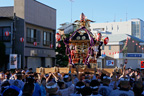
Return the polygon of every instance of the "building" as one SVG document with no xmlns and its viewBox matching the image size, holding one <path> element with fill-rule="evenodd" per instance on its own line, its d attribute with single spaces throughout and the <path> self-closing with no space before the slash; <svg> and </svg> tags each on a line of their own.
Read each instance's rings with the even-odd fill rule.
<svg viewBox="0 0 144 96">
<path fill-rule="evenodd" d="M 18 54 L 19 58 L 20 58 L 19 61 L 18 68 L 24 68 L 26 65 L 29 69 L 31 66 L 34 70 L 35 72 L 35 68 L 43 66 L 43 67 L 52 66 L 55 64 L 55 42 L 56 22 L 56 9 L 53 8 L 39 2 L 35 0 L 14 0 L 14 6 L 10 7 L 0 7 L 0 36 L 2 36 L 2 40 L 1 38 L 0 41 L 4 42 L 6 46 L 6 53 L 8 58 L 9 56 L 9 54 Z M 10 33 L 10 35 L 8 37 L 4 36 L 5 31 L 9 31 Z M 24 38 L 24 42 L 20 42 L 20 38 Z M 36 42 L 37 44 L 37 46 L 36 46 L 32 43 Z M 53 46 L 51 49 L 50 45 L 54 45 Z M 9 59 L 7 63 L 8 66 Z"/>
<path fill-rule="evenodd" d="M 58 33 L 62 35 L 64 34 L 68 34 L 76 30 L 76 25 L 73 23 L 64 23 L 59 25 L 62 25 L 60 26 L 62 27 L 58 28 Z"/>
<path fill-rule="evenodd" d="M 106 46 L 102 46 L 102 55 L 97 61 L 98 67 L 101 68 L 113 68 L 118 67 L 120 68 L 124 63 L 125 65 L 125 60 L 127 60 L 126 68 L 130 68 L 129 67 L 136 69 L 136 68 L 140 68 L 140 64 L 141 64 L 140 62 L 144 60 L 144 54 L 143 49 L 144 41 L 134 36 L 129 35 L 125 34 L 113 34 L 109 35 L 105 35 L 109 37 L 109 42 Z M 124 49 L 124 47 L 126 42 L 127 40 L 127 45 L 127 49 Z M 128 40 L 128 42 L 127 39 L 128 38 L 131 38 L 129 39 Z M 105 52 L 105 56 L 104 54 Z"/>
<path fill-rule="evenodd" d="M 96 33 L 101 32 L 103 34 L 128 34 L 134 36 L 143 40 L 144 40 L 144 21 L 140 19 L 132 19 L 132 20 L 121 22 L 115 22 L 99 23 L 91 23 L 91 32 L 95 34 Z"/>
</svg>

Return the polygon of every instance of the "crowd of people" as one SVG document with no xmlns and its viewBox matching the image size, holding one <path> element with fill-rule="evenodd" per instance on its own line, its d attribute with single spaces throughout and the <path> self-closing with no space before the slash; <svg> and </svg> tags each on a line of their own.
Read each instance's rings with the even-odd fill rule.
<svg viewBox="0 0 144 96">
<path fill-rule="evenodd" d="M 59 73 L 59 72 L 44 74 L 39 73 L 39 74 L 33 72 L 32 68 L 31 67 L 28 71 L 26 67 L 25 70 L 20 69 L 16 69 L 16 70 L 12 72 L 13 71 L 8 70 L 4 72 L 2 70 L 0 73 L 0 90 L 1 96 L 144 96 L 144 71 L 139 69 L 134 70 L 130 68 L 126 69 L 124 65 L 123 69 L 116 69 L 110 74 L 102 72 L 104 71 L 96 70 L 96 68 L 94 73 L 86 72 L 79 72 L 79 68 L 76 68 L 76 73 L 71 73 L 71 69 L 68 74 L 64 73 Z"/>
</svg>

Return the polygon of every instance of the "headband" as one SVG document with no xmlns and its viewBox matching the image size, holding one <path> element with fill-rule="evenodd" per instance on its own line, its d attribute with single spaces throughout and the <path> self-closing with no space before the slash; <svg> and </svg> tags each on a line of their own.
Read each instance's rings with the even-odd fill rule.
<svg viewBox="0 0 144 96">
<path fill-rule="evenodd" d="M 68 78 L 69 76 L 70 75 L 66 75 L 62 78 Z"/>
<path fill-rule="evenodd" d="M 45 77 L 48 77 L 50 75 L 46 74 Z"/>
<path fill-rule="evenodd" d="M 120 78 L 120 81 L 130 81 L 130 79 L 126 78 Z"/>
<path fill-rule="evenodd" d="M 82 86 L 76 86 L 76 89 L 82 89 L 86 86 L 84 85 Z"/>
<path fill-rule="evenodd" d="M 5 89 L 9 88 L 9 86 L 2 86 L 2 88 L 6 88 Z"/>
<path fill-rule="evenodd" d="M 50 89 L 55 88 L 57 88 L 57 83 L 53 84 L 55 85 L 49 86 L 46 85 L 46 88 Z"/>
<path fill-rule="evenodd" d="M 111 77 L 105 76 L 104 75 L 103 79 L 107 79 L 111 80 Z"/>
<path fill-rule="evenodd" d="M 93 89 L 97 89 L 98 87 L 99 86 L 94 86 L 93 88 L 92 86 L 89 88 Z"/>
</svg>

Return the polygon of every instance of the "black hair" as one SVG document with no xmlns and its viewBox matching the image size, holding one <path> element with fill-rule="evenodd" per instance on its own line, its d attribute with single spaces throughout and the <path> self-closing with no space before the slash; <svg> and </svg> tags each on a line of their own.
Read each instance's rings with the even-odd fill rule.
<svg viewBox="0 0 144 96">
<path fill-rule="evenodd" d="M 83 86 L 85 86 L 84 82 L 78 81 L 80 82 L 77 82 L 76 86 L 80 87 Z M 79 94 L 83 92 L 83 88 L 78 88 L 76 87 L 77 93 Z"/>
<path fill-rule="evenodd" d="M 16 74 L 17 78 L 17 79 L 21 80 L 22 78 L 22 74 L 23 73 L 19 72 Z"/>
<path fill-rule="evenodd" d="M 97 80 L 92 80 L 90 83 L 90 87 L 100 86 L 100 82 Z M 98 91 L 98 88 L 96 89 L 91 88 L 93 92 L 94 91 Z"/>
<path fill-rule="evenodd" d="M 64 78 L 62 79 L 66 82 L 68 82 L 68 78 Z M 64 74 L 63 78 L 65 75 L 70 75 L 68 74 Z"/>
<path fill-rule="evenodd" d="M 62 87 L 64 84 L 64 82 L 59 82 L 57 83 L 60 88 L 61 90 L 62 88 Z"/>
<path fill-rule="evenodd" d="M 31 68 L 29 68 L 29 70 L 34 70 Z"/>
<path fill-rule="evenodd" d="M 8 81 L 4 81 L 1 86 L 1 92 L 2 94 L 4 90 L 8 88 L 5 86 L 10 86 L 10 83 Z"/>
<path fill-rule="evenodd" d="M 26 78 L 26 82 L 29 83 L 34 83 L 34 81 L 35 81 L 33 76 L 30 76 Z"/>
<path fill-rule="evenodd" d="M 143 91 L 143 85 L 141 81 L 137 81 L 134 83 L 133 92 L 136 94 L 134 95 L 141 96 L 141 94 Z"/>
<path fill-rule="evenodd" d="M 87 96 L 92 94 L 92 91 L 90 87 L 87 87 L 83 88 L 83 90 L 81 94 L 83 95 L 81 96 Z"/>
<path fill-rule="evenodd" d="M 32 94 L 34 89 L 34 84 L 32 83 L 25 83 L 25 84 L 22 91 L 23 91 L 23 94 Z"/>
</svg>

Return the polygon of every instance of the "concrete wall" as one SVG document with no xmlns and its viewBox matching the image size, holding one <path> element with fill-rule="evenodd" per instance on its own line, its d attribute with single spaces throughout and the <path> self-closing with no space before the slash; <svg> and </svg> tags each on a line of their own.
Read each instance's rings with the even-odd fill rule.
<svg viewBox="0 0 144 96">
<path fill-rule="evenodd" d="M 140 24 L 141 26 L 140 27 L 141 35 L 141 39 L 143 39 L 144 41 L 144 21 L 141 20 Z"/>
<path fill-rule="evenodd" d="M 115 22 L 101 23 L 92 23 L 91 26 L 91 32 L 94 33 L 101 32 L 103 34 L 109 34 L 107 33 L 112 34 L 127 34 L 132 35 L 132 22 L 135 21 L 133 22 L 138 21 L 140 24 L 140 30 L 139 28 L 140 32 L 138 38 L 142 39 L 143 41 L 144 39 L 144 21 L 140 19 L 132 19 L 132 20 L 121 22 Z M 101 29 L 105 29 L 103 30 L 94 30 L 99 28 Z"/>
<path fill-rule="evenodd" d="M 16 13 L 16 16 L 22 19 L 25 19 L 25 0 L 14 0 L 14 13 Z"/>
<path fill-rule="evenodd" d="M 101 28 L 105 29 L 100 32 L 111 32 L 113 34 L 130 34 L 131 36 L 131 21 L 126 21 L 128 22 L 116 22 L 102 23 L 93 23 L 89 26 L 91 26 L 91 31 L 92 33 L 96 33 L 98 31 L 95 31 L 95 28 Z"/>
<path fill-rule="evenodd" d="M 50 7 L 39 2 L 35 0 L 25 0 L 25 21 L 29 23 L 35 24 L 41 26 L 42 26 L 53 29 L 55 30 L 56 28 L 56 9 Z"/>
</svg>

